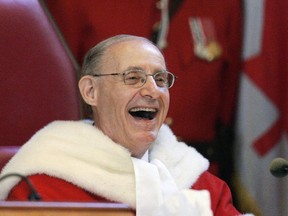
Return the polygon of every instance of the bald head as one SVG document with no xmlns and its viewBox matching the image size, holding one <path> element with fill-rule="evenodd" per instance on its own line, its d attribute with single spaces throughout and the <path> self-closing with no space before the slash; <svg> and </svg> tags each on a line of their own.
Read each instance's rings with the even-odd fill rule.
<svg viewBox="0 0 288 216">
<path fill-rule="evenodd" d="M 158 49 L 151 41 L 143 37 L 141 37 L 130 35 L 118 35 L 111 37 L 99 43 L 88 51 L 88 52 L 85 56 L 81 72 L 81 76 L 88 75 L 90 75 L 98 71 L 101 71 L 102 61 L 102 59 L 107 50 L 114 45 L 124 42 L 135 40 L 144 41 L 142 42 L 148 43 Z"/>
</svg>

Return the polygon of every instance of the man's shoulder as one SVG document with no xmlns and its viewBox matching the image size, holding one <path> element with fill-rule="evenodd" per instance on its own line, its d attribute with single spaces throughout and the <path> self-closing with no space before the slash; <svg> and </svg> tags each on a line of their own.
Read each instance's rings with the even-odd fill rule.
<svg viewBox="0 0 288 216">
<path fill-rule="evenodd" d="M 200 190 L 201 189 L 206 189 L 210 191 L 213 190 L 219 190 L 219 189 L 224 187 L 228 185 L 222 180 L 208 171 L 204 171 L 199 177 L 195 183 L 192 187 L 194 189 Z"/>
<path fill-rule="evenodd" d="M 55 177 L 44 174 L 35 174 L 27 177 L 31 183 L 31 184 L 34 189 L 40 196 L 42 201 L 90 201 L 107 202 L 111 202 L 99 196 L 90 193 L 80 187 L 60 178 Z M 8 200 L 26 200 L 30 193 L 31 189 L 25 180 L 22 180 L 12 189 L 9 195 Z"/>
</svg>

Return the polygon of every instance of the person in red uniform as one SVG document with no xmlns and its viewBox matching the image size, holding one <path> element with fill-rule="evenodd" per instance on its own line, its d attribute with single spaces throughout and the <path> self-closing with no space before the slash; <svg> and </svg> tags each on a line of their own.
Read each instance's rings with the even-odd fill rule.
<svg viewBox="0 0 288 216">
<path fill-rule="evenodd" d="M 169 90 L 174 84 L 175 78 L 173 74 L 167 70 L 165 60 L 159 49 L 150 41 L 142 37 L 127 35 L 118 35 L 103 41 L 91 49 L 86 56 L 82 69 L 82 74 L 79 84 L 80 92 L 85 102 L 92 107 L 94 123 L 79 121 L 54 121 L 36 133 L 19 151 L 2 170 L 1 178 L 10 173 L 18 173 L 28 177 L 43 200 L 48 201 L 82 201 L 105 202 L 119 202 L 128 204 L 139 216 L 156 215 L 202 215 L 231 216 L 240 214 L 233 205 L 229 188 L 224 182 L 207 171 L 209 162 L 193 148 L 179 141 L 168 126 L 163 124 L 167 115 L 170 101 Z M 4 180 L 0 188 L 0 199 L 13 200 L 26 200 L 29 194 L 29 188 L 24 180 L 11 177 Z"/>
<path fill-rule="evenodd" d="M 167 120 L 178 138 L 203 151 L 204 155 L 208 157 L 210 161 L 217 161 L 215 168 L 212 170 L 214 174 L 218 174 L 225 179 L 229 178 L 231 171 L 231 153 L 233 138 L 233 119 L 236 101 L 241 58 L 240 58 L 242 35 L 242 27 L 241 0 L 207 0 L 122 0 L 121 2 L 113 0 L 98 1 L 84 0 L 46 0 L 49 9 L 77 60 L 82 63 L 84 55 L 91 46 L 105 38 L 118 34 L 132 34 L 152 39 L 163 52 L 168 65 L 178 78 L 180 85 L 176 85 L 170 93 L 172 98 Z M 218 168 L 218 161 L 220 165 L 220 172 Z"/>
</svg>

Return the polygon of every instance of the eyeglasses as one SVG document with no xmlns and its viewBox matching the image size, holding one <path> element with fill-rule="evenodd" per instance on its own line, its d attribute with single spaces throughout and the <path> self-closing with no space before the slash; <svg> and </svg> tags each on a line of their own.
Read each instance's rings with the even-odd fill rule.
<svg viewBox="0 0 288 216">
<path fill-rule="evenodd" d="M 97 77 L 113 75 L 114 76 L 119 75 L 123 75 L 125 85 L 132 85 L 137 88 L 141 87 L 145 84 L 147 80 L 147 76 L 152 76 L 156 83 L 158 87 L 162 87 L 171 88 L 173 85 L 176 78 L 171 72 L 165 71 L 167 70 L 157 72 L 154 74 L 146 74 L 145 71 L 138 69 L 134 69 L 132 70 L 128 70 L 122 73 L 99 74 L 93 74 L 93 76 Z"/>
</svg>

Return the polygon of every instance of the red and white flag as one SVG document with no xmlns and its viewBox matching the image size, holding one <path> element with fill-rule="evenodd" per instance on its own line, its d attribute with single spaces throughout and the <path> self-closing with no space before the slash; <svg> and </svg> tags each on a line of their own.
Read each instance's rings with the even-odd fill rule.
<svg viewBox="0 0 288 216">
<path fill-rule="evenodd" d="M 244 0 L 244 38 L 243 57 L 244 61 L 243 72 L 241 76 L 239 102 L 237 119 L 235 151 L 236 171 L 238 174 L 240 182 L 257 204 L 259 208 L 264 216 L 288 216 L 288 176 L 282 179 L 278 179 L 272 176 L 269 171 L 270 162 L 277 157 L 283 157 L 288 160 L 288 146 L 287 142 L 288 120 L 288 17 L 287 13 L 288 5 L 288 1 L 284 0 Z"/>
</svg>

